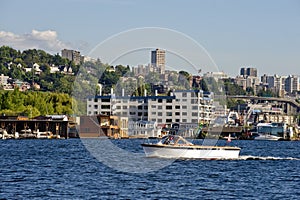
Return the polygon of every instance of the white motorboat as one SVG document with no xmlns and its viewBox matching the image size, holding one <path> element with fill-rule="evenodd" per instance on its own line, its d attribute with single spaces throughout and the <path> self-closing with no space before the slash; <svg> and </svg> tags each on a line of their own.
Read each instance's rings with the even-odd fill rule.
<svg viewBox="0 0 300 200">
<path fill-rule="evenodd" d="M 257 140 L 279 140 L 283 139 L 282 135 L 283 136 L 285 132 L 285 125 L 280 123 L 258 123 L 256 127 L 257 131 L 252 133 L 254 139 Z M 281 134 L 281 135 L 279 134 L 280 132 Z"/>
<path fill-rule="evenodd" d="M 195 145 L 191 143 L 182 137 L 177 135 L 168 135 L 164 137 L 163 136 L 162 140 L 155 144 L 150 143 L 146 143 L 142 144 L 142 146 L 147 157 L 154 157 L 175 158 L 199 159 L 238 159 L 239 155 L 241 149 L 239 147 L 223 146 L 211 146 Z"/>
<path fill-rule="evenodd" d="M 257 140 L 272 140 L 277 141 L 282 139 L 283 138 L 275 135 L 273 135 L 269 133 L 252 133 L 255 135 L 254 139 Z"/>
<path fill-rule="evenodd" d="M 33 132 L 36 134 L 36 138 L 39 139 L 49 139 L 51 137 L 52 133 L 53 132 L 47 131 L 40 132 L 38 129 L 37 131 Z"/>
</svg>

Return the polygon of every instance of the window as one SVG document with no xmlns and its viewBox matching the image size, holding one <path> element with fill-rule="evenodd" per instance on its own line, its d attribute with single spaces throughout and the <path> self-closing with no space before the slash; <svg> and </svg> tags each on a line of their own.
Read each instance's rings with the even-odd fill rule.
<svg viewBox="0 0 300 200">
<path fill-rule="evenodd" d="M 162 99 L 158 99 L 158 103 L 162 103 Z"/>
<path fill-rule="evenodd" d="M 166 103 L 167 102 L 168 103 L 172 103 L 172 99 L 167 99 Z"/>
<path fill-rule="evenodd" d="M 191 104 L 197 104 L 198 103 L 197 99 L 191 99 Z"/>
<path fill-rule="evenodd" d="M 128 109 L 128 107 L 127 106 L 123 106 L 123 109 Z"/>
<path fill-rule="evenodd" d="M 172 112 L 168 112 L 167 111 L 166 116 L 172 116 Z"/>
<path fill-rule="evenodd" d="M 157 114 L 158 116 L 162 116 L 162 112 L 158 112 Z"/>
<path fill-rule="evenodd" d="M 156 115 L 156 112 L 151 112 L 151 115 Z"/>
<path fill-rule="evenodd" d="M 151 108 L 156 108 L 156 105 L 151 105 Z"/>
<path fill-rule="evenodd" d="M 178 116 L 180 115 L 180 112 L 175 112 L 175 115 Z"/>
<path fill-rule="evenodd" d="M 121 106 L 116 106 L 116 109 L 121 109 Z"/>
<path fill-rule="evenodd" d="M 198 120 L 196 119 L 192 119 L 192 123 L 198 123 Z"/>
<path fill-rule="evenodd" d="M 192 112 L 192 116 L 198 116 L 198 113 L 196 112 Z"/>
<path fill-rule="evenodd" d="M 187 109 L 187 106 L 182 106 L 182 109 Z"/>
<path fill-rule="evenodd" d="M 187 112 L 182 112 L 182 116 L 187 116 Z"/>
<path fill-rule="evenodd" d="M 192 106 L 192 110 L 197 110 L 198 108 L 198 106 Z"/>
<path fill-rule="evenodd" d="M 141 110 L 143 109 L 143 106 L 140 105 L 139 107 L 138 105 L 138 109 Z"/>
<path fill-rule="evenodd" d="M 101 105 L 101 109 L 110 109 L 110 105 Z"/>
<path fill-rule="evenodd" d="M 187 97 L 187 93 L 185 92 L 183 92 L 182 95 L 182 97 Z"/>
<path fill-rule="evenodd" d="M 174 109 L 180 109 L 180 106 L 178 105 L 174 107 L 176 108 Z"/>
<path fill-rule="evenodd" d="M 98 99 L 94 99 L 94 102 L 98 102 Z"/>
<path fill-rule="evenodd" d="M 105 102 L 110 102 L 110 99 L 103 99 L 100 101 Z M 95 100 L 95 102 L 96 102 L 96 101 Z"/>
<path fill-rule="evenodd" d="M 144 114 L 142 112 L 138 112 L 138 116 L 142 116 Z"/>
<path fill-rule="evenodd" d="M 172 123 L 172 119 L 166 119 L 166 123 Z"/>
<path fill-rule="evenodd" d="M 182 119 L 182 122 L 187 122 L 187 119 Z"/>
<path fill-rule="evenodd" d="M 166 106 L 167 111 L 168 110 L 172 110 L 172 106 Z"/>
<path fill-rule="evenodd" d="M 94 105 L 94 109 L 98 109 L 98 105 Z"/>
<path fill-rule="evenodd" d="M 161 110 L 162 108 L 162 106 L 158 106 L 158 109 Z"/>
</svg>

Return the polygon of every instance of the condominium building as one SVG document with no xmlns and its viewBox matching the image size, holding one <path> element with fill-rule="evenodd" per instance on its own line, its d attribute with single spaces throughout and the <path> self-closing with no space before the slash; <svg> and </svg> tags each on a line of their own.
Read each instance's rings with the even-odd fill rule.
<svg viewBox="0 0 300 200">
<path fill-rule="evenodd" d="M 292 93 L 297 93 L 295 92 L 299 91 L 299 77 L 295 75 L 289 75 L 285 80 L 285 91 L 291 94 Z"/>
<path fill-rule="evenodd" d="M 81 63 L 82 60 L 83 62 L 83 57 L 81 56 L 79 51 L 64 49 L 63 49 L 61 53 L 62 53 L 62 57 L 74 62 L 77 65 Z"/>
<path fill-rule="evenodd" d="M 285 86 L 285 78 L 287 77 L 277 75 L 269 76 L 264 74 L 261 78 L 261 80 L 263 84 L 267 84 L 268 88 L 272 90 L 279 96 L 281 97 L 284 96 Z"/>
<path fill-rule="evenodd" d="M 4 76 L 6 75 L 2 74 L 0 76 L 0 85 L 4 86 L 5 85 L 7 84 L 7 80 L 9 79 L 9 76 Z"/>
<path fill-rule="evenodd" d="M 228 75 L 223 72 L 208 72 L 203 74 L 203 78 L 214 78 L 216 82 L 217 81 L 221 79 L 227 79 L 228 77 Z"/>
<path fill-rule="evenodd" d="M 240 75 L 243 76 L 248 76 L 257 77 L 257 70 L 256 68 L 248 67 L 249 68 L 242 67 L 240 70 Z"/>
<path fill-rule="evenodd" d="M 157 50 L 151 51 L 151 64 L 155 66 L 155 67 L 159 69 L 160 74 L 164 74 L 165 72 L 165 51 L 160 49 L 155 49 Z"/>
<path fill-rule="evenodd" d="M 170 96 L 137 96 L 139 97 L 122 96 L 116 97 L 113 93 L 108 96 L 95 96 L 87 98 L 87 115 L 107 114 L 121 116 L 128 116 L 129 120 L 136 121 L 143 120 L 150 121 L 154 121 L 160 124 L 170 124 L 175 123 L 192 124 L 196 125 L 200 122 L 210 123 L 213 117 L 214 110 L 213 101 L 213 94 L 208 92 L 204 92 L 201 90 L 179 90 L 171 92 Z"/>
<path fill-rule="evenodd" d="M 255 90 L 256 86 L 259 85 L 260 82 L 258 78 L 253 76 L 240 76 L 236 77 L 235 81 L 237 85 L 241 86 L 244 89 L 242 90 L 246 90 L 246 88 L 251 87 Z"/>
</svg>

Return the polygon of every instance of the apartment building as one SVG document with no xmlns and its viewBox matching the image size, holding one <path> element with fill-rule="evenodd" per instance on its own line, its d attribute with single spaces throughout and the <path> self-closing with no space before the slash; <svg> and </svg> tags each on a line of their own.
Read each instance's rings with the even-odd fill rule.
<svg viewBox="0 0 300 200">
<path fill-rule="evenodd" d="M 293 93 L 297 93 L 295 92 L 299 91 L 299 85 L 300 85 L 299 81 L 299 77 L 295 75 L 289 75 L 285 80 L 285 88 L 286 92 L 291 93 L 289 94 Z"/>
<path fill-rule="evenodd" d="M 141 120 L 150 121 L 154 121 L 160 124 L 169 124 L 176 123 L 197 125 L 199 122 L 208 123 L 213 119 L 214 108 L 213 103 L 213 94 L 208 92 L 204 92 L 200 90 L 180 90 L 171 92 L 170 96 L 140 96 L 136 97 L 124 96 L 116 96 L 112 93 L 108 96 L 99 96 L 89 97 L 87 100 L 87 115 L 93 115 L 104 114 L 122 116 L 127 116 L 128 120 L 137 121 Z"/>
<path fill-rule="evenodd" d="M 83 60 L 83 56 L 81 56 L 79 51 L 65 49 L 64 48 L 61 52 L 63 58 L 67 58 L 68 60 L 73 61 L 76 65 L 80 64 Z"/>
<path fill-rule="evenodd" d="M 165 72 L 165 53 L 166 53 L 165 51 L 160 49 L 155 49 L 157 50 L 151 51 L 151 64 L 158 68 L 160 70 L 160 74 L 164 74 Z"/>
</svg>

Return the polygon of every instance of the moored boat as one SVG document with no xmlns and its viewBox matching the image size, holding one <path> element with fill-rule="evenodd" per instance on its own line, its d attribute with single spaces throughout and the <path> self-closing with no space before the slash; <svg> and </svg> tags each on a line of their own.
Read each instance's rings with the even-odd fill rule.
<svg viewBox="0 0 300 200">
<path fill-rule="evenodd" d="M 285 138 L 286 130 L 286 125 L 282 123 L 258 123 L 256 126 L 256 131 L 254 132 L 252 132 L 253 139 L 258 140 L 276 140 L 274 141 L 280 140 Z M 290 136 L 291 135 L 287 136 L 290 137 Z"/>
<path fill-rule="evenodd" d="M 150 143 L 146 143 L 142 144 L 142 146 L 147 157 L 153 157 L 174 158 L 198 159 L 238 159 L 239 155 L 241 149 L 239 147 L 223 146 L 211 146 L 195 145 L 188 141 L 182 137 L 177 135 L 168 135 L 164 137 L 163 136 L 162 140 L 155 144 Z"/>
</svg>

